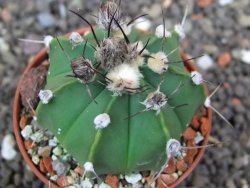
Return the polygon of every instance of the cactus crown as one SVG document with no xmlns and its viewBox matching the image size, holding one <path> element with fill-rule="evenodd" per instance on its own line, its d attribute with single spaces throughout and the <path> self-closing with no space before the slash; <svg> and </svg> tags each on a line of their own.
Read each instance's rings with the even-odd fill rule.
<svg viewBox="0 0 250 188">
<path fill-rule="evenodd" d="M 172 138 L 179 139 L 182 133 L 204 101 L 205 95 L 204 89 L 201 83 L 194 82 L 190 73 L 186 71 L 178 50 L 180 35 L 174 30 L 167 36 L 162 38 L 155 34 L 140 31 L 130 22 L 123 18 L 118 4 L 113 1 L 108 1 L 102 5 L 97 17 L 99 26 L 82 36 L 74 32 L 68 37 L 57 37 L 50 42 L 49 49 L 50 66 L 48 72 L 46 85 L 44 91 L 49 91 L 51 101 L 44 103 L 42 99 L 36 110 L 38 123 L 55 134 L 62 145 L 81 165 L 91 162 L 97 174 L 126 174 L 146 170 L 159 170 L 164 163 L 167 155 L 165 150 L 167 141 Z M 76 14 L 88 23 L 80 14 Z"/>
</svg>

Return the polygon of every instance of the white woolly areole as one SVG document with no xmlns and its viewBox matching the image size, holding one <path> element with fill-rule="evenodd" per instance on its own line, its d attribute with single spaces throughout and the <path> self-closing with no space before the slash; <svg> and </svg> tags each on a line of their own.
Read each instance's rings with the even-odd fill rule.
<svg viewBox="0 0 250 188">
<path fill-rule="evenodd" d="M 167 38 L 172 36 L 171 32 L 169 32 L 166 28 L 165 29 L 163 24 L 162 24 L 158 26 L 157 26 L 155 31 L 155 35 L 160 38 L 166 37 Z M 165 37 L 164 34 L 164 29 L 165 31 Z"/>
<path fill-rule="evenodd" d="M 175 139 L 171 139 L 167 142 L 166 149 L 166 153 L 168 157 L 178 156 L 177 155 L 179 154 L 181 147 L 181 145 L 179 141 Z"/>
<path fill-rule="evenodd" d="M 108 83 L 107 88 L 108 89 L 114 93 L 114 95 L 122 95 L 122 91 L 128 91 L 132 92 L 134 91 L 133 89 L 139 88 L 140 84 L 140 79 L 144 76 L 138 71 L 140 70 L 136 67 L 128 64 L 122 64 L 109 71 L 106 77 L 112 81 L 113 82 Z"/>
<path fill-rule="evenodd" d="M 81 182 L 81 187 L 86 188 L 92 188 L 93 186 L 90 180 L 88 179 L 86 179 Z"/>
<path fill-rule="evenodd" d="M 70 43 L 74 46 L 75 46 L 83 42 L 83 39 L 80 34 L 76 32 L 72 32 L 70 36 L 69 37 Z"/>
<path fill-rule="evenodd" d="M 161 108 L 162 108 L 167 104 L 167 100 L 166 95 L 158 90 L 154 92 L 148 94 L 147 98 L 142 103 L 144 106 L 145 104 L 146 111 L 150 110 L 154 110 L 156 111 L 156 115 L 160 113 Z"/>
<path fill-rule="evenodd" d="M 168 66 L 169 65 L 164 62 L 168 61 L 166 54 L 163 52 L 159 52 L 155 54 L 150 54 L 155 58 L 149 58 L 148 61 L 148 66 L 152 71 L 156 73 L 161 74 L 167 71 L 168 67 Z"/>
<path fill-rule="evenodd" d="M 84 170 L 87 172 L 94 172 L 94 170 L 93 163 L 89 162 L 86 162 L 84 165 Z"/>
<path fill-rule="evenodd" d="M 199 72 L 195 71 L 192 71 L 191 74 L 191 78 L 193 82 L 195 85 L 199 85 L 202 84 L 203 80 L 202 76 Z"/>
<path fill-rule="evenodd" d="M 134 27 L 140 30 L 145 31 L 149 30 L 152 24 L 151 25 L 151 21 L 145 18 L 142 17 L 138 19 L 137 20 L 134 25 L 136 26 Z"/>
<path fill-rule="evenodd" d="M 111 122 L 110 117 L 107 113 L 102 113 L 104 114 L 100 114 L 96 116 L 94 120 L 95 128 L 98 129 L 102 129 L 108 126 L 110 123 Z"/>
<path fill-rule="evenodd" d="M 129 175 L 125 175 L 125 178 L 128 183 L 134 184 L 138 182 L 142 179 L 142 175 L 140 174 L 131 174 Z"/>
<path fill-rule="evenodd" d="M 43 41 L 46 47 L 49 47 L 50 42 L 53 40 L 53 37 L 49 35 L 47 36 L 45 36 Z"/>
<path fill-rule="evenodd" d="M 40 99 L 43 104 L 48 104 L 51 99 L 53 98 L 53 94 L 51 90 L 40 90 L 38 95 Z"/>
<path fill-rule="evenodd" d="M 211 105 L 211 101 L 210 97 L 207 97 L 204 103 L 205 108 L 206 107 L 210 107 Z"/>
<path fill-rule="evenodd" d="M 175 32 L 179 35 L 181 39 L 184 39 L 186 35 L 184 31 L 183 26 L 180 24 L 178 24 L 174 26 L 174 28 Z"/>
</svg>

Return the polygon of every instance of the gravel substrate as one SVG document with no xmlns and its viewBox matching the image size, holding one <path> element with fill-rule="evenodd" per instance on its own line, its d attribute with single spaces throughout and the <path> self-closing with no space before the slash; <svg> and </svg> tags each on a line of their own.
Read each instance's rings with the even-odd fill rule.
<svg viewBox="0 0 250 188">
<path fill-rule="evenodd" d="M 128 16 L 137 16 L 138 12 L 148 13 L 153 26 L 161 24 L 161 8 L 163 4 L 167 26 L 168 28 L 181 21 L 186 5 L 188 5 L 190 10 L 185 26 L 187 37 L 183 40 L 182 47 L 189 55 L 196 56 L 208 54 L 201 59 L 196 61 L 200 67 L 205 79 L 213 83 L 210 87 L 211 92 L 218 83 L 223 83 L 221 88 L 212 99 L 212 105 L 217 109 L 236 127 L 232 129 L 214 113 L 213 119 L 212 140 L 224 142 L 223 146 L 208 148 L 201 162 L 190 176 L 179 187 L 235 188 L 240 187 L 248 188 L 250 184 L 250 155 L 250 129 L 249 125 L 250 119 L 250 71 L 250 0 L 219 0 L 215 1 L 207 0 L 172 1 L 168 0 L 139 0 L 133 1 L 123 0 L 122 5 Z M 14 94 L 19 78 L 31 57 L 37 53 L 43 46 L 39 44 L 29 44 L 18 41 L 17 38 L 28 38 L 41 40 L 46 35 L 62 34 L 85 25 L 81 20 L 67 12 L 66 8 L 71 9 L 81 8 L 83 15 L 94 23 L 94 19 L 92 10 L 99 6 L 99 1 L 75 0 L 68 1 L 44 0 L 24 0 L 20 1 L 14 0 L 0 0 L 0 134 L 1 152 L 5 147 L 5 143 L 13 143 L 13 137 L 8 134 L 13 134 L 12 125 L 12 107 Z M 18 150 L 14 147 L 8 148 L 13 157 L 0 155 L 0 187 L 10 188 L 21 187 L 28 188 L 32 187 L 37 188 L 46 187 L 28 168 L 24 162 Z"/>
</svg>

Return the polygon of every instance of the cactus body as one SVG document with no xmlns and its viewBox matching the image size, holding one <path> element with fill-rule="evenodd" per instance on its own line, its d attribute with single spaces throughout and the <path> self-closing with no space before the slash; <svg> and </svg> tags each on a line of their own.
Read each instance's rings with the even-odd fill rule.
<svg viewBox="0 0 250 188">
<path fill-rule="evenodd" d="M 140 72 L 144 77 L 140 79 L 141 85 L 147 85 L 149 90 L 139 93 L 124 93 L 120 96 L 116 96 L 103 85 L 97 81 L 104 83 L 107 81 L 101 75 L 97 74 L 94 80 L 86 85 L 80 82 L 75 78 L 66 76 L 72 74 L 71 64 L 69 60 L 62 51 L 56 39 L 50 43 L 49 51 L 50 65 L 45 89 L 53 91 L 54 98 L 47 104 L 43 104 L 40 102 L 37 108 L 37 119 L 40 125 L 48 129 L 55 134 L 62 145 L 81 165 L 88 161 L 92 162 L 97 174 L 126 174 L 146 170 L 159 170 L 166 160 L 166 154 L 165 147 L 168 140 L 172 138 L 179 139 L 182 133 L 190 122 L 192 118 L 203 103 L 205 99 L 205 94 L 203 86 L 193 84 L 191 78 L 190 73 L 186 72 L 183 63 L 170 64 L 166 72 L 160 75 L 152 71 L 147 65 L 147 57 L 143 65 L 138 67 Z M 150 39 L 147 49 L 150 54 L 156 53 L 162 50 L 162 39 L 152 34 L 143 33 L 133 28 L 128 37 L 132 44 L 140 40 L 145 44 L 148 38 Z M 166 105 L 160 109 L 158 115 L 155 110 L 145 110 L 145 106 L 142 103 L 147 97 L 151 93 L 157 90 L 157 87 L 167 98 L 182 83 L 183 85 L 167 101 Z M 58 38 L 66 53 L 73 59 L 81 57 L 84 45 L 84 43 L 73 48 L 68 38 L 63 37 Z M 94 67 L 96 63 L 95 51 L 92 46 L 96 46 L 92 34 L 90 33 L 83 38 L 88 38 L 88 42 L 85 50 L 85 58 L 90 60 Z M 166 55 L 178 47 L 179 39 L 177 33 L 173 32 L 171 37 L 164 41 L 163 51 Z M 106 128 L 100 129 L 95 128 L 94 120 L 97 115 L 107 113 L 110 117 L 111 122 Z M 101 41 L 107 37 L 107 33 L 104 29 L 95 29 L 98 40 Z M 180 53 L 176 51 L 168 57 L 169 61 L 177 61 L 181 60 Z M 87 85 L 97 103 L 97 105 L 90 97 L 86 89 Z M 170 108 L 183 104 L 188 104 L 178 108 Z M 129 117 L 139 112 L 143 112 L 133 117 Z M 104 68 L 99 70 L 106 75 Z"/>
</svg>

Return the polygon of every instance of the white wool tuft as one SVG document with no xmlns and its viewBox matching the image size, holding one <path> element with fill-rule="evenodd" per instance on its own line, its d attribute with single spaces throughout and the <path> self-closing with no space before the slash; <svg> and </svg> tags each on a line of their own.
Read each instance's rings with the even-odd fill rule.
<svg viewBox="0 0 250 188">
<path fill-rule="evenodd" d="M 198 85 L 202 84 L 203 80 L 202 76 L 199 72 L 195 71 L 192 71 L 191 73 L 191 77 L 194 84 L 197 85 Z"/>
<path fill-rule="evenodd" d="M 53 98 L 53 94 L 51 90 L 40 90 L 38 95 L 40 99 L 43 104 L 48 104 L 51 99 Z"/>
<path fill-rule="evenodd" d="M 110 91 L 114 92 L 114 95 L 121 95 L 122 93 L 122 91 L 129 91 L 129 89 L 135 89 L 140 87 L 140 80 L 143 76 L 139 71 L 139 69 L 138 68 L 128 64 L 122 64 L 109 71 L 107 75 L 106 75 L 109 80 L 113 81 L 109 83 L 107 87 Z"/>
<path fill-rule="evenodd" d="M 108 126 L 111 122 L 110 117 L 107 113 L 102 113 L 104 114 L 100 114 L 96 116 L 94 120 L 95 128 L 98 129 L 102 129 Z"/>
<path fill-rule="evenodd" d="M 178 25 L 175 25 L 174 29 L 176 33 L 180 36 L 181 39 L 184 39 L 186 35 L 184 31 L 183 26 L 180 24 L 176 24 Z"/>
<path fill-rule="evenodd" d="M 49 35 L 47 36 L 45 36 L 43 41 L 46 47 L 49 47 L 50 42 L 53 40 L 53 37 Z"/>
<path fill-rule="evenodd" d="M 207 97 L 204 103 L 205 107 L 210 107 L 211 106 L 211 102 L 210 97 Z"/>
<path fill-rule="evenodd" d="M 168 64 L 164 63 L 167 61 L 168 61 L 166 54 L 163 52 L 159 52 L 155 54 L 150 54 L 155 58 L 149 58 L 148 61 L 148 67 L 153 71 L 156 73 L 161 74 L 168 70 Z"/>
<path fill-rule="evenodd" d="M 86 162 L 84 165 L 84 170 L 87 172 L 94 172 L 94 170 L 93 163 L 89 162 Z"/>
<path fill-rule="evenodd" d="M 158 26 L 157 26 L 155 31 L 155 35 L 160 38 L 166 37 L 167 38 L 172 36 L 171 32 L 169 32 L 166 28 L 165 29 L 163 24 L 162 24 Z M 165 37 L 164 34 L 164 29 L 165 31 Z"/>
</svg>

